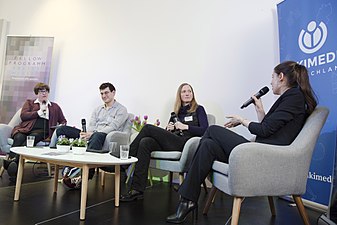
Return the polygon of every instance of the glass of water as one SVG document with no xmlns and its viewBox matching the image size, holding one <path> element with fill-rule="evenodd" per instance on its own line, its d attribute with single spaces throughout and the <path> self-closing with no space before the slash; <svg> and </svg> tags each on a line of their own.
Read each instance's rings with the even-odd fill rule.
<svg viewBox="0 0 337 225">
<path fill-rule="evenodd" d="M 124 160 L 128 159 L 129 153 L 129 145 L 120 145 L 120 159 Z"/>
<path fill-rule="evenodd" d="M 27 136 L 26 145 L 28 147 L 34 147 L 34 144 L 35 136 Z"/>
</svg>

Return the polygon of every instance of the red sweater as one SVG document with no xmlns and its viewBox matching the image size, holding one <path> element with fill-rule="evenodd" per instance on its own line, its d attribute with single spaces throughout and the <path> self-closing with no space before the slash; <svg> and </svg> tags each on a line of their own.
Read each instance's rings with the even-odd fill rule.
<svg viewBox="0 0 337 225">
<path fill-rule="evenodd" d="M 19 132 L 22 133 L 29 133 L 32 129 L 36 121 L 39 117 L 38 113 L 36 112 L 40 109 L 40 105 L 38 103 L 34 103 L 35 100 L 26 100 L 22 108 L 20 116 L 22 121 L 21 123 L 13 128 L 11 136 L 13 137 L 13 136 Z M 51 105 L 48 105 L 49 115 L 49 127 L 48 138 L 52 137 L 53 129 L 50 127 L 60 124 L 66 124 L 66 121 L 67 122 L 59 105 L 51 101 Z"/>
</svg>

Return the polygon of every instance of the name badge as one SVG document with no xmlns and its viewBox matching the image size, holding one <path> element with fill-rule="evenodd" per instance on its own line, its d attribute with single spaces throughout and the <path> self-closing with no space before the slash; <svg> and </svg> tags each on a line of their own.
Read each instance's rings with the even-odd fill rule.
<svg viewBox="0 0 337 225">
<path fill-rule="evenodd" d="M 184 121 L 189 122 L 189 121 L 193 121 L 193 117 L 192 116 L 188 116 L 184 118 Z"/>
</svg>

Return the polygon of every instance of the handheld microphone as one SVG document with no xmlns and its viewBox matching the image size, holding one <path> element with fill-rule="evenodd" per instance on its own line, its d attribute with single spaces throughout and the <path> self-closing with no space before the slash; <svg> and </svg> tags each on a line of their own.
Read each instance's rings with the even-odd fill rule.
<svg viewBox="0 0 337 225">
<path fill-rule="evenodd" d="M 83 132 L 87 132 L 86 129 L 86 121 L 87 120 L 83 119 L 81 121 L 82 126 L 82 130 Z"/>
<path fill-rule="evenodd" d="M 46 113 L 46 108 L 44 106 L 44 109 L 42 111 L 45 116 Z M 46 101 L 44 99 L 42 102 L 42 105 L 46 106 L 44 105 L 46 105 Z"/>
<path fill-rule="evenodd" d="M 174 123 L 178 122 L 179 120 L 175 112 L 171 112 L 171 119 L 172 119 Z M 179 135 L 182 136 L 183 136 L 183 134 L 182 130 L 179 129 Z"/>
<path fill-rule="evenodd" d="M 265 87 L 264 87 L 255 94 L 254 96 L 259 99 L 261 97 L 267 93 L 268 93 L 269 89 L 266 85 Z M 252 103 L 254 102 L 253 98 L 248 99 L 244 104 L 243 102 L 243 105 L 241 106 L 241 110 L 242 109 L 246 107 Z"/>
</svg>

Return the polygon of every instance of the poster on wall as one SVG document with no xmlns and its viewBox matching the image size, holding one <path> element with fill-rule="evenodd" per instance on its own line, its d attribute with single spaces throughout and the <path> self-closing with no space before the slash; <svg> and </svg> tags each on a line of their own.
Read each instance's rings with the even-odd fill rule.
<svg viewBox="0 0 337 225">
<path fill-rule="evenodd" d="M 2 81 L 0 104 L 0 123 L 8 123 L 18 109 L 22 106 L 26 99 L 32 99 L 36 98 L 33 89 L 37 82 L 49 83 L 54 37 L 16 36 L 7 36 L 7 40 Z"/>
<path fill-rule="evenodd" d="M 309 74 L 310 82 L 318 98 L 319 105 L 329 107 L 330 113 L 326 123 L 322 130 L 314 151 L 310 168 L 308 175 L 307 189 L 306 193 L 302 197 L 308 201 L 314 203 L 318 206 L 326 207 L 329 203 L 333 172 L 336 144 L 337 104 L 336 105 L 337 93 L 337 33 L 337 0 L 320 0 L 307 2 L 307 0 L 287 0 L 277 5 L 278 13 L 279 39 L 280 41 L 280 61 L 291 60 L 295 61 L 307 67 Z"/>
</svg>

